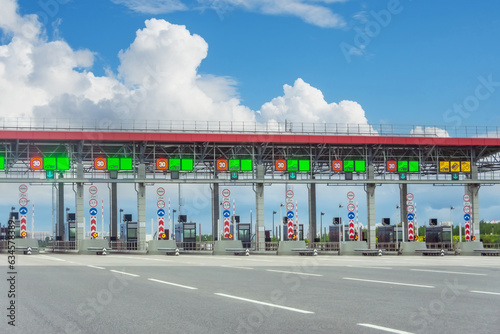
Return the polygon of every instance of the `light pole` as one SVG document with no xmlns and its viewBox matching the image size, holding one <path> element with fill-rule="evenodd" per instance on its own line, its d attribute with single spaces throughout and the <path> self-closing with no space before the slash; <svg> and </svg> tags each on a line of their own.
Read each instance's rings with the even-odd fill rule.
<svg viewBox="0 0 500 334">
<path fill-rule="evenodd" d="M 273 232 L 272 230 L 273 240 L 271 241 L 274 241 L 275 234 L 274 221 L 274 217 L 277 212 L 275 211 L 273 211 L 272 222 L 272 228 Z"/>
<path fill-rule="evenodd" d="M 456 209 L 452 206 L 450 206 L 450 218 L 451 234 L 451 248 L 453 245 L 453 229 L 452 214 L 452 210 Z M 459 228 L 460 230 L 461 228 L 461 223 Z M 461 236 L 461 233 L 460 234 Z"/>
<path fill-rule="evenodd" d="M 339 203 L 338 211 L 339 221 L 339 234 L 338 232 L 339 238 L 339 246 L 340 248 L 341 236 L 341 226 L 342 220 L 340 214 L 340 209 L 343 208 L 343 205 Z"/>
<path fill-rule="evenodd" d="M 178 211 L 175 209 L 172 210 L 173 214 L 173 219 L 172 219 L 174 222 L 175 224 L 175 213 Z M 175 231 L 175 228 L 174 229 Z"/>
<path fill-rule="evenodd" d="M 325 213 L 323 212 L 321 212 L 320 215 L 320 229 L 321 227 L 320 234 L 320 242 L 323 242 L 322 237 L 322 231 L 323 233 L 322 226 L 322 218 Z"/>
</svg>

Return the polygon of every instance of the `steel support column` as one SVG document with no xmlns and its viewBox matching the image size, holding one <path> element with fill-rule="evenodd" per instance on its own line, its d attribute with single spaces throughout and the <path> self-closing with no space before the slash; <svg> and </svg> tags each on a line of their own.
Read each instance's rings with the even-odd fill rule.
<svg viewBox="0 0 500 334">
<path fill-rule="evenodd" d="M 308 196 L 309 218 L 310 234 L 309 238 L 311 243 L 315 241 L 316 236 L 317 232 L 316 209 L 316 185 L 315 183 L 311 183 L 308 187 Z"/>
<path fill-rule="evenodd" d="M 211 188 L 212 192 L 212 230 L 213 240 L 218 242 L 219 238 L 218 232 L 219 220 L 220 211 L 219 213 L 220 206 L 219 201 L 219 185 L 218 183 L 214 183 Z"/>
<path fill-rule="evenodd" d="M 111 199 L 110 218 L 111 218 L 110 223 L 110 240 L 112 241 L 116 241 L 117 239 L 117 219 L 118 221 L 117 214 L 118 216 L 117 207 L 117 183 L 111 183 L 111 188 L 110 195 Z"/>
<path fill-rule="evenodd" d="M 256 240 L 257 246 L 256 245 L 257 250 L 265 250 L 265 228 L 264 205 L 264 183 L 255 183 L 256 207 L 256 218 L 257 236 Z M 261 163 L 256 166 L 256 178 L 260 180 L 260 179 L 264 179 L 264 167 Z"/>
<path fill-rule="evenodd" d="M 137 232 L 138 250 L 146 250 L 146 187 L 144 183 L 139 183 L 137 186 L 137 213 L 138 217 L 137 222 Z"/>
<path fill-rule="evenodd" d="M 376 220 L 375 211 L 375 194 L 376 184 L 367 184 L 365 189 L 367 197 L 367 233 L 368 231 L 367 241 L 369 249 L 376 249 L 376 223 L 375 218 Z"/>
<path fill-rule="evenodd" d="M 62 238 L 60 239 L 62 240 L 67 240 L 64 222 L 65 222 L 65 218 L 64 195 L 64 183 L 60 182 L 57 187 L 58 188 L 57 197 L 57 236 Z"/>
<path fill-rule="evenodd" d="M 408 233 L 407 206 L 407 195 L 408 191 L 407 189 L 408 185 L 405 183 L 399 185 L 400 189 L 400 217 L 403 228 L 404 235 L 402 237 L 402 241 L 405 242 L 409 241 L 408 237 Z"/>
</svg>

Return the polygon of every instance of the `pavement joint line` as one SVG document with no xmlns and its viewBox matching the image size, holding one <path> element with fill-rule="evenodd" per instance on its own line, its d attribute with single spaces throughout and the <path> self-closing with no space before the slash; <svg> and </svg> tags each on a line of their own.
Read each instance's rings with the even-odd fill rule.
<svg viewBox="0 0 500 334">
<path fill-rule="evenodd" d="M 496 292 L 481 291 L 475 290 L 470 290 L 470 292 L 474 293 L 485 294 L 496 295 L 500 296 L 500 293 Z"/>
<path fill-rule="evenodd" d="M 92 268 L 99 269 L 103 270 L 107 268 L 105 268 L 101 267 L 92 265 L 87 265 L 87 266 Z"/>
<path fill-rule="evenodd" d="M 410 332 L 404 331 L 381 326 L 370 324 L 362 323 L 358 323 L 359 326 L 362 326 L 375 329 L 392 333 L 401 334 L 413 334 Z"/>
<path fill-rule="evenodd" d="M 405 286 L 417 287 L 428 288 L 435 288 L 434 286 L 422 285 L 406 283 L 397 282 L 381 281 L 377 280 L 361 279 L 357 278 L 343 277 L 343 279 L 348 280 L 360 281 L 364 282 L 368 282 L 384 284 L 398 285 Z"/>
<path fill-rule="evenodd" d="M 357 268 L 368 269 L 379 269 L 392 270 L 392 268 L 390 267 L 385 267 L 369 266 L 359 266 L 351 265 L 347 265 L 347 267 Z"/>
<path fill-rule="evenodd" d="M 422 269 L 411 269 L 412 271 L 429 272 L 435 273 L 454 274 L 466 275 L 481 276 L 487 276 L 487 274 L 481 273 L 469 273 L 463 272 L 445 271 L 440 270 Z"/>
<path fill-rule="evenodd" d="M 140 275 L 133 274 L 125 272 L 114 270 L 109 270 L 112 272 L 121 274 L 126 275 L 132 276 L 135 277 L 140 277 Z"/>
<path fill-rule="evenodd" d="M 265 270 L 269 272 L 283 273 L 290 274 L 303 275 L 308 276 L 323 277 L 323 275 L 317 274 L 305 273 L 289 271 L 284 271 L 269 269 Z"/>
<path fill-rule="evenodd" d="M 168 285 L 184 288 L 187 289 L 196 290 L 199 288 L 187 286 L 185 285 L 181 285 L 176 283 L 168 282 L 151 278 L 148 278 L 148 280 L 155 282 L 156 282 Z"/>
<path fill-rule="evenodd" d="M 248 270 L 252 270 L 255 268 L 247 267 L 232 266 L 228 265 L 221 265 L 221 267 L 229 268 L 242 269 Z"/>
<path fill-rule="evenodd" d="M 314 312 L 295 308 L 264 302 L 251 299 L 229 295 L 221 293 L 213 293 L 216 295 L 229 298 L 248 302 L 263 305 L 282 309 L 295 312 L 306 314 L 314 314 Z"/>
</svg>

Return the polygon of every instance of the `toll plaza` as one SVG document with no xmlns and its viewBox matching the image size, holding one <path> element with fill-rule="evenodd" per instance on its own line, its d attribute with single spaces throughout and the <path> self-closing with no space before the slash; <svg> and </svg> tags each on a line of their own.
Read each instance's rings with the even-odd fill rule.
<svg viewBox="0 0 500 334">
<path fill-rule="evenodd" d="M 343 247 L 377 249 L 375 218 L 376 188 L 390 184 L 399 186 L 399 206 L 401 221 L 401 253 L 412 254 L 425 246 L 425 242 L 417 241 L 413 194 L 407 190 L 409 185 L 459 185 L 463 187 L 465 208 L 470 212 L 465 242 L 459 246 L 465 255 L 483 247 L 478 239 L 479 195 L 482 184 L 500 184 L 500 138 L 489 138 L 489 131 L 457 129 L 453 137 L 437 137 L 435 133 L 425 133 L 420 136 L 410 135 L 412 128 L 384 126 L 376 130 L 372 127 L 302 124 L 278 124 L 271 129 L 266 123 L 203 122 L 159 123 L 154 126 L 118 122 L 111 128 L 100 128 L 94 123 L 52 120 L 26 123 L 18 120 L 14 123 L 4 122 L 0 131 L 0 140 L 4 154 L 0 156 L 0 182 L 19 184 L 19 205 L 26 211 L 19 216 L 19 239 L 28 240 L 27 222 L 28 186 L 34 183 L 55 189 L 57 217 L 55 227 L 55 239 L 52 244 L 53 250 L 83 251 L 104 245 L 110 249 L 147 252 L 146 233 L 146 188 L 184 184 L 209 184 L 211 191 L 211 233 L 214 237 L 213 244 L 229 240 L 238 241 L 239 233 L 234 227 L 236 223 L 221 205 L 231 195 L 222 193 L 232 185 L 252 187 L 255 195 L 255 237 L 250 242 L 254 252 L 266 252 L 270 247 L 266 245 L 265 191 L 268 184 L 282 184 L 286 186 L 286 230 L 280 230 L 280 242 L 302 242 L 297 234 L 296 203 L 291 185 L 306 185 L 309 216 L 302 221 L 308 221 L 310 240 L 306 247 L 316 248 L 326 242 L 314 240 L 324 233 L 318 228 L 316 204 L 316 185 L 344 185 L 354 188 L 347 195 L 348 224 L 344 224 Z M 124 183 L 133 184 L 137 195 L 137 218 L 123 226 L 119 224 L 117 194 Z M 110 206 L 109 237 L 105 239 L 97 230 L 98 184 L 109 186 Z M 360 235 L 356 241 L 355 218 L 354 192 L 366 198 L 367 214 L 365 221 L 366 243 Z M 65 185 L 74 187 L 75 219 L 71 225 L 64 218 Z M 196 228 L 183 226 L 182 242 L 201 250 L 202 241 L 197 239 Z M 164 195 L 158 194 L 156 201 L 159 210 L 167 210 Z M 84 232 L 87 216 L 90 223 L 90 234 Z M 66 231 L 66 222 L 73 232 Z"/>
</svg>

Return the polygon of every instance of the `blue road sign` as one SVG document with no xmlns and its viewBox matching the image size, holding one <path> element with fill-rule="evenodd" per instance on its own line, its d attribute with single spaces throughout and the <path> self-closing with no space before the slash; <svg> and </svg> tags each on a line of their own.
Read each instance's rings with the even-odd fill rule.
<svg viewBox="0 0 500 334">
<path fill-rule="evenodd" d="M 464 217 L 465 222 L 466 221 L 470 221 L 471 217 L 470 214 L 465 214 Z"/>
<path fill-rule="evenodd" d="M 19 209 L 19 213 L 22 215 L 26 215 L 28 211 L 29 210 L 25 207 L 20 207 Z"/>
<path fill-rule="evenodd" d="M 223 217 L 228 218 L 232 215 L 231 214 L 229 210 L 224 210 L 223 213 Z"/>
<path fill-rule="evenodd" d="M 408 213 L 407 215 L 407 219 L 410 221 L 414 220 L 415 216 L 413 213 Z"/>
<path fill-rule="evenodd" d="M 163 209 L 158 209 L 157 211 L 157 215 L 160 217 L 164 217 L 165 215 L 165 210 Z"/>
<path fill-rule="evenodd" d="M 291 219 L 295 216 L 294 215 L 293 211 L 288 211 L 287 213 L 287 217 L 290 219 Z"/>
<path fill-rule="evenodd" d="M 354 220 L 355 216 L 354 212 L 349 212 L 348 215 L 348 219 L 352 220 L 353 218 Z"/>
<path fill-rule="evenodd" d="M 90 215 L 93 216 L 97 215 L 97 209 L 95 208 L 91 208 L 89 211 Z"/>
</svg>

